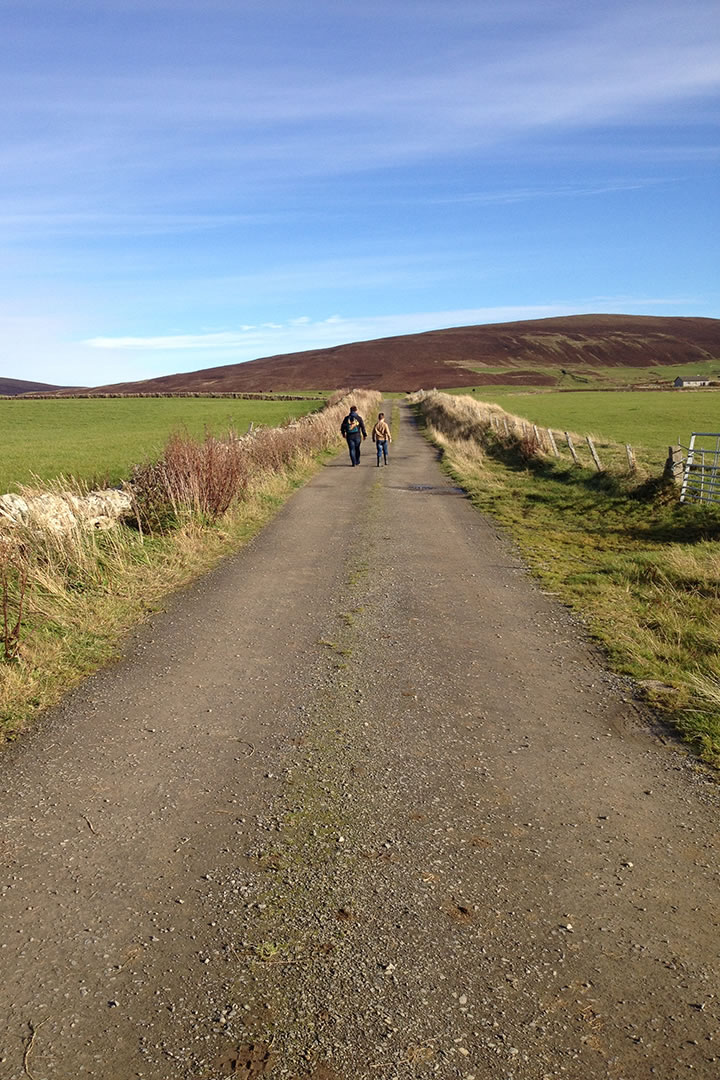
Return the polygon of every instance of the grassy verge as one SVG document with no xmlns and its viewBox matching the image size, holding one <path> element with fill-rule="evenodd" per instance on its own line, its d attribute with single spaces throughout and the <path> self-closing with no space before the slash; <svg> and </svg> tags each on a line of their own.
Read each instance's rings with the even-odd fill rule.
<svg viewBox="0 0 720 1080">
<path fill-rule="evenodd" d="M 449 395 L 434 394 L 421 399 L 416 406 L 425 417 L 427 433 L 442 450 L 447 470 L 470 494 L 475 504 L 509 530 L 533 571 L 549 589 L 582 615 L 591 633 L 602 644 L 614 669 L 635 679 L 648 701 L 705 760 L 720 767 L 720 553 L 720 510 L 679 504 L 677 493 L 657 476 L 616 472 L 597 473 L 533 451 L 521 438 L 507 438 L 480 421 L 474 431 L 467 426 L 467 401 L 460 424 Z"/>
<path fill-rule="evenodd" d="M 289 428 L 264 430 L 250 440 L 223 444 L 209 436 L 203 441 L 172 438 L 161 461 L 137 471 L 135 494 L 139 526 L 129 521 L 105 532 L 78 528 L 63 532 L 39 531 L 28 525 L 0 533 L 0 733 L 0 740 L 14 738 L 39 711 L 57 702 L 64 692 L 116 653 L 124 632 L 161 607 L 166 596 L 216 565 L 223 557 L 238 549 L 262 528 L 295 489 L 309 479 L 339 444 L 338 430 L 348 402 L 339 402 Z M 362 409 L 375 408 L 379 396 L 356 393 L 353 398 Z"/>
</svg>

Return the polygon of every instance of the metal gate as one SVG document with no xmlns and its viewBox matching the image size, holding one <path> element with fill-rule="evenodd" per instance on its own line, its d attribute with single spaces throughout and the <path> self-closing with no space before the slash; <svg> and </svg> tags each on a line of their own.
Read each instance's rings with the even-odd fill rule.
<svg viewBox="0 0 720 1080">
<path fill-rule="evenodd" d="M 694 501 L 720 504 L 720 433 L 692 433 L 688 447 L 682 449 L 686 451 L 683 463 L 683 477 L 680 498 L 681 502 Z"/>
</svg>

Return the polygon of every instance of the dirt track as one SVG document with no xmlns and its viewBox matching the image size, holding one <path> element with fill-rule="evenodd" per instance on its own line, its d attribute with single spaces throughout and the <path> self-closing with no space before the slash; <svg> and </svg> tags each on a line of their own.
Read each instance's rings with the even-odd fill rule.
<svg viewBox="0 0 720 1080">
<path fill-rule="evenodd" d="M 179 597 L 129 641 L 124 659 L 91 679 L 0 761 L 4 773 L 0 950 L 1 1077 L 5 1080 L 210 1080 L 227 1075 L 354 1080 L 378 1077 L 457 1077 L 469 1080 L 630 1080 L 720 1076 L 718 977 L 718 791 L 645 723 L 623 684 L 606 673 L 569 614 L 530 582 L 512 549 L 441 475 L 433 452 L 403 414 L 389 469 L 377 470 L 368 453 L 355 471 L 342 455 L 294 498 L 251 547 Z"/>
</svg>

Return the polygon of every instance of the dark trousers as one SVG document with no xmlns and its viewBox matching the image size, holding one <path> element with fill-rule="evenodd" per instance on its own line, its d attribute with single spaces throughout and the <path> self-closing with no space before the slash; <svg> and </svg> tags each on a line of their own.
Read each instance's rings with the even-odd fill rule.
<svg viewBox="0 0 720 1080">
<path fill-rule="evenodd" d="M 380 463 L 382 455 L 384 458 L 384 462 L 388 463 L 388 440 L 376 440 L 377 458 L 377 462 Z"/>
<path fill-rule="evenodd" d="M 361 436 L 349 435 L 347 439 L 351 463 L 354 466 L 359 465 L 361 449 Z"/>
</svg>

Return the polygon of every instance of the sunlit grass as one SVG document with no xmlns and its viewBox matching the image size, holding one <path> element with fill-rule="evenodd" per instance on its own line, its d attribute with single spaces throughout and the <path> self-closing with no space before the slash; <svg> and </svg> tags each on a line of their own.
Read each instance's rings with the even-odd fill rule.
<svg viewBox="0 0 720 1080">
<path fill-rule="evenodd" d="M 48 481 L 60 475 L 70 475 L 82 481 L 115 484 L 127 476 L 132 465 L 159 455 L 169 434 L 177 430 L 184 430 L 194 437 L 201 436 L 207 427 L 220 436 L 232 428 L 242 433 L 251 425 L 274 426 L 316 410 L 320 406 L 317 400 L 291 401 L 253 401 L 236 399 L 180 398 L 0 400 L 0 430 L 2 434 L 2 452 L 0 456 L 0 493 L 18 490 L 19 485 L 31 483 L 34 475 Z"/>
<path fill-rule="evenodd" d="M 340 395 L 323 410 L 292 427 L 263 430 L 249 440 L 220 444 L 213 438 L 170 437 L 157 464 L 136 471 L 133 489 L 137 517 L 104 532 L 78 527 L 63 531 L 44 530 L 30 520 L 7 527 L 0 535 L 0 740 L 15 735 L 35 712 L 56 702 L 63 693 L 114 653 L 124 632 L 162 605 L 165 596 L 204 572 L 256 534 L 297 486 L 312 476 L 324 454 L 335 451 L 340 443 L 339 428 L 349 402 Z M 368 415 L 379 406 L 380 395 L 356 390 L 352 398 Z M 72 480 L 45 484 L 46 493 L 72 489 Z M 11 629 L 20 619 L 20 633 L 17 642 L 1 632 L 4 621 Z"/>
</svg>

